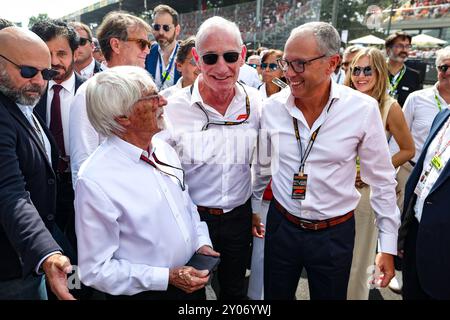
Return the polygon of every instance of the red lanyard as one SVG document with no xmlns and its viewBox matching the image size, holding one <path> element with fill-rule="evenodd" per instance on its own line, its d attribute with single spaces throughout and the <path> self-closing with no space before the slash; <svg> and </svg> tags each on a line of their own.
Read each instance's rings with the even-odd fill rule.
<svg viewBox="0 0 450 320">
<path fill-rule="evenodd" d="M 185 191 L 184 174 L 185 176 L 184 170 L 181 168 L 176 167 L 162 162 L 156 157 L 155 153 L 152 153 L 152 156 L 155 162 L 154 162 L 143 154 L 141 154 L 140 159 L 142 160 L 153 167 L 157 170 L 165 174 L 173 177 L 177 179 L 182 190 L 183 191 Z M 164 171 L 157 167 L 156 164 L 172 168 L 177 170 L 181 170 L 183 175 L 182 181 L 175 175 L 172 174 Z"/>
</svg>

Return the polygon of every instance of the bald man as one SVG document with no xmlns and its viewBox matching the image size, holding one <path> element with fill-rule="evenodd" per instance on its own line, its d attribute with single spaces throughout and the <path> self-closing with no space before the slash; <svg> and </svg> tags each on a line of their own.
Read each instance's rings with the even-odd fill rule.
<svg viewBox="0 0 450 320">
<path fill-rule="evenodd" d="M 0 255 L 2 263 L 0 265 L 0 299 L 47 299 L 45 280 L 59 299 L 74 299 L 68 291 L 66 274 L 72 271 L 69 259 L 61 254 L 62 250 L 51 235 L 55 230 L 54 218 L 56 213 L 56 190 L 54 169 L 57 164 L 57 149 L 51 135 L 41 119 L 33 115 L 33 109 L 43 93 L 49 80 L 58 73 L 50 69 L 51 63 L 49 49 L 39 37 L 30 31 L 15 27 L 9 27 L 0 31 L 0 104 L 0 179 Z"/>
</svg>

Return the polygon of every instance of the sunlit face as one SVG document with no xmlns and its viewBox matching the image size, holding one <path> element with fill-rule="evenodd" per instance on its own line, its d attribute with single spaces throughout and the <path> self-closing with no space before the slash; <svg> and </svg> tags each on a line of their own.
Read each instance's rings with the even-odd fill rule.
<svg viewBox="0 0 450 320">
<path fill-rule="evenodd" d="M 351 75 L 351 79 L 355 89 L 368 95 L 371 95 L 372 92 L 377 80 L 377 76 L 376 72 L 374 68 L 371 64 L 368 56 L 362 56 L 354 65 L 351 70 L 352 74 Z M 368 68 L 372 69 L 371 70 L 371 75 L 367 75 L 369 74 Z M 360 74 L 355 76 L 355 72 Z"/>
<path fill-rule="evenodd" d="M 200 72 L 200 71 L 193 57 L 192 52 L 190 52 L 186 57 L 185 61 L 182 63 L 178 63 L 178 61 L 176 65 L 178 71 L 181 72 L 183 79 L 183 85 L 186 86 L 193 84 Z"/>
<path fill-rule="evenodd" d="M 443 71 L 438 69 L 438 78 L 440 85 L 444 85 L 450 88 L 450 59 L 445 59 L 441 61 L 439 65 L 441 66 L 445 65 L 449 67 L 446 72 Z"/>
<path fill-rule="evenodd" d="M 262 65 L 266 65 L 266 67 L 265 68 L 261 67 L 262 69 L 262 74 L 263 82 L 266 83 L 271 83 L 271 81 L 275 78 L 281 78 L 283 75 L 283 73 L 276 62 L 277 58 L 275 54 L 270 54 L 263 62 L 262 60 Z"/>
<path fill-rule="evenodd" d="M 119 54 L 122 60 L 124 65 L 138 66 L 144 68 L 145 66 L 145 61 L 146 57 L 150 50 L 148 46 L 146 46 L 143 49 L 138 42 L 134 41 L 121 41 L 120 52 Z M 128 30 L 128 39 L 139 39 L 148 40 L 148 35 L 145 29 L 138 29 L 134 28 L 136 29 Z"/>
<path fill-rule="evenodd" d="M 172 16 L 168 13 L 158 13 L 154 18 L 153 23 L 161 26 L 158 31 L 154 30 L 152 31 L 153 35 L 161 48 L 165 48 L 171 45 L 176 39 L 179 34 L 180 30 L 180 25 L 174 26 L 174 25 Z M 170 27 L 169 31 L 164 31 L 164 24 Z"/>
<path fill-rule="evenodd" d="M 389 59 L 397 62 L 401 62 L 403 63 L 407 58 L 409 54 L 411 47 L 410 41 L 408 39 L 404 39 L 398 38 L 390 48 L 386 48 L 386 49 Z"/>
<path fill-rule="evenodd" d="M 75 63 L 82 65 L 85 63 L 90 62 L 92 58 L 94 46 L 91 41 L 85 41 L 87 42 L 83 45 L 80 44 L 78 48 L 76 49 L 75 54 Z M 90 39 L 88 34 L 84 29 L 80 28 L 76 28 L 76 32 L 77 32 L 80 38 L 86 39 Z"/>
<path fill-rule="evenodd" d="M 58 75 L 53 79 L 55 82 L 60 83 L 68 79 L 73 73 L 74 57 L 73 53 L 70 47 L 69 42 L 64 36 L 58 36 L 46 42 L 51 54 L 51 61 L 52 69 L 58 70 Z"/>
<path fill-rule="evenodd" d="M 145 95 L 137 102 L 135 104 L 129 117 L 131 125 L 130 130 L 133 130 L 135 132 L 148 132 L 150 137 L 165 128 L 165 124 L 163 114 L 164 113 L 163 108 L 167 103 L 167 100 L 163 97 L 154 93 L 150 93 Z"/>
</svg>

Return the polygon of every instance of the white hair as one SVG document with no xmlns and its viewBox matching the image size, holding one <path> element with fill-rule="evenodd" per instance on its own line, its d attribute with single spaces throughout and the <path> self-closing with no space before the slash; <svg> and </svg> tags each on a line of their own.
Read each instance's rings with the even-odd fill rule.
<svg viewBox="0 0 450 320">
<path fill-rule="evenodd" d="M 259 61 L 257 62 L 261 62 L 261 56 L 257 55 L 252 55 L 247 58 L 247 62 L 248 64 L 250 60 L 255 60 L 255 59 Z"/>
<path fill-rule="evenodd" d="M 290 34 L 289 39 L 294 38 L 301 33 L 306 32 L 312 32 L 316 40 L 318 47 L 319 51 L 327 56 L 331 56 L 339 53 L 340 47 L 341 42 L 339 34 L 335 28 L 331 24 L 323 22 L 310 22 L 299 26 L 293 29 Z"/>
<path fill-rule="evenodd" d="M 196 40 L 195 47 L 197 52 L 201 52 L 201 46 L 206 37 L 211 33 L 224 32 L 228 33 L 234 36 L 236 40 L 236 45 L 241 46 L 243 45 L 243 42 L 240 31 L 238 27 L 235 23 L 224 18 L 219 16 L 214 16 L 204 21 L 200 26 L 196 35 Z"/>
<path fill-rule="evenodd" d="M 436 67 L 442 64 L 443 60 L 450 59 L 450 48 L 446 48 L 448 47 L 441 49 L 437 51 L 436 52 L 436 57 L 435 64 L 436 62 Z"/>
<path fill-rule="evenodd" d="M 129 116 L 132 111 L 133 105 L 145 94 L 152 94 L 157 92 L 156 86 L 153 81 L 150 75 L 144 68 L 133 66 L 117 66 L 98 73 L 92 78 L 88 82 L 86 90 L 86 101 L 88 118 L 97 132 L 108 137 L 116 134 L 125 130 L 116 120 L 117 117 L 125 116 Z"/>
</svg>

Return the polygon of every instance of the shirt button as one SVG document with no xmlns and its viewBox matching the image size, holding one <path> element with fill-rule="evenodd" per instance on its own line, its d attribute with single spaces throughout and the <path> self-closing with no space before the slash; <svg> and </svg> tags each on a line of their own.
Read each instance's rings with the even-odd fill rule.
<svg viewBox="0 0 450 320">
<path fill-rule="evenodd" d="M 48 216 L 47 214 L 47 220 L 49 221 L 53 221 L 54 219 L 54 215 L 53 214 L 49 214 Z"/>
<path fill-rule="evenodd" d="M 55 184 L 55 180 L 51 178 L 49 179 L 48 180 L 48 184 L 51 185 Z"/>
</svg>

